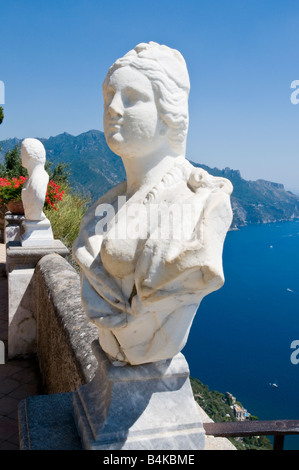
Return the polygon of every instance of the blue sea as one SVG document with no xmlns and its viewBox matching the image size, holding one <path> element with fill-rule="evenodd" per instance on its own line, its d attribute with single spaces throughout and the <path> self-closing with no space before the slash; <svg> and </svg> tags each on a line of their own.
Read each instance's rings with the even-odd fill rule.
<svg viewBox="0 0 299 470">
<path fill-rule="evenodd" d="M 299 419 L 299 365 L 291 363 L 291 342 L 299 339 L 299 221 L 298 221 L 246 226 L 236 231 L 229 231 L 224 245 L 223 262 L 225 277 L 225 284 L 220 290 L 207 296 L 200 305 L 193 323 L 187 344 L 182 351 L 189 364 L 191 377 L 196 377 L 213 390 L 232 393 L 250 413 L 262 420 L 281 419 Z M 299 450 L 299 435 L 285 437 L 285 450 Z M 277 388 L 270 385 L 277 382 Z"/>
</svg>

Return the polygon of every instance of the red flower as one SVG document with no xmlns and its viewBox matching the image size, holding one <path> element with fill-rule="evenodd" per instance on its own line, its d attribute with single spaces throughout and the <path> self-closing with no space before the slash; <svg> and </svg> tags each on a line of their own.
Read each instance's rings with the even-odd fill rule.
<svg viewBox="0 0 299 470">
<path fill-rule="evenodd" d="M 22 189 L 27 177 L 21 176 L 18 178 L 14 177 L 10 179 L 6 178 L 0 178 L 0 203 L 5 204 L 12 200 L 21 200 L 21 195 Z M 47 191 L 45 199 L 45 207 L 49 207 L 57 211 L 58 210 L 56 206 L 57 203 L 62 200 L 64 191 L 59 192 L 60 186 L 51 180 L 50 180 L 48 184 Z"/>
</svg>

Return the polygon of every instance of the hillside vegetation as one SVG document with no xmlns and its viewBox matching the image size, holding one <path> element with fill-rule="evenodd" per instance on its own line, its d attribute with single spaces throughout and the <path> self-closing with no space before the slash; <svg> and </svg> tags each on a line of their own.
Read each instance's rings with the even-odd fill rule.
<svg viewBox="0 0 299 470">
<path fill-rule="evenodd" d="M 225 395 L 217 391 L 210 391 L 208 386 L 203 384 L 198 378 L 190 378 L 191 385 L 195 399 L 200 406 L 213 421 L 215 422 L 236 421 L 233 411 L 227 398 Z M 238 450 L 272 450 L 272 445 L 270 440 L 265 436 L 253 436 L 251 437 L 230 439 Z M 257 416 L 252 416 L 251 419 L 257 419 Z M 242 406 L 242 404 L 238 402 L 238 404 Z"/>
</svg>

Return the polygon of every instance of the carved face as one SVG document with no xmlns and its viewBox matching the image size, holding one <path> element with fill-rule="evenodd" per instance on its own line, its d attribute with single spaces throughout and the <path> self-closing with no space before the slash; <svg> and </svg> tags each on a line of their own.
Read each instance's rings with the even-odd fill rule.
<svg viewBox="0 0 299 470">
<path fill-rule="evenodd" d="M 26 168 L 26 166 L 28 159 L 27 153 L 24 148 L 25 147 L 21 147 L 20 157 L 21 157 L 22 166 L 25 168 Z"/>
<path fill-rule="evenodd" d="M 140 72 L 129 66 L 125 66 L 114 71 L 105 85 L 103 90 L 104 98 L 104 131 L 107 142 L 111 150 L 118 155 L 128 157 L 136 157 L 150 154 L 165 144 L 165 139 L 166 129 L 164 124 L 160 119 L 157 111 L 153 89 L 148 78 Z"/>
</svg>

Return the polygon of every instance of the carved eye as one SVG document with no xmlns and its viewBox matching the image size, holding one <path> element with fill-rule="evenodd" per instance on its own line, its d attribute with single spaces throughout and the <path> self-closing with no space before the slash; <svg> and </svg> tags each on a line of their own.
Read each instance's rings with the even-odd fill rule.
<svg viewBox="0 0 299 470">
<path fill-rule="evenodd" d="M 124 91 L 122 96 L 124 107 L 129 107 L 133 106 L 139 102 L 140 101 L 144 101 L 142 102 L 148 101 L 148 99 L 147 95 L 136 89 L 131 87 L 127 87 Z"/>
</svg>

